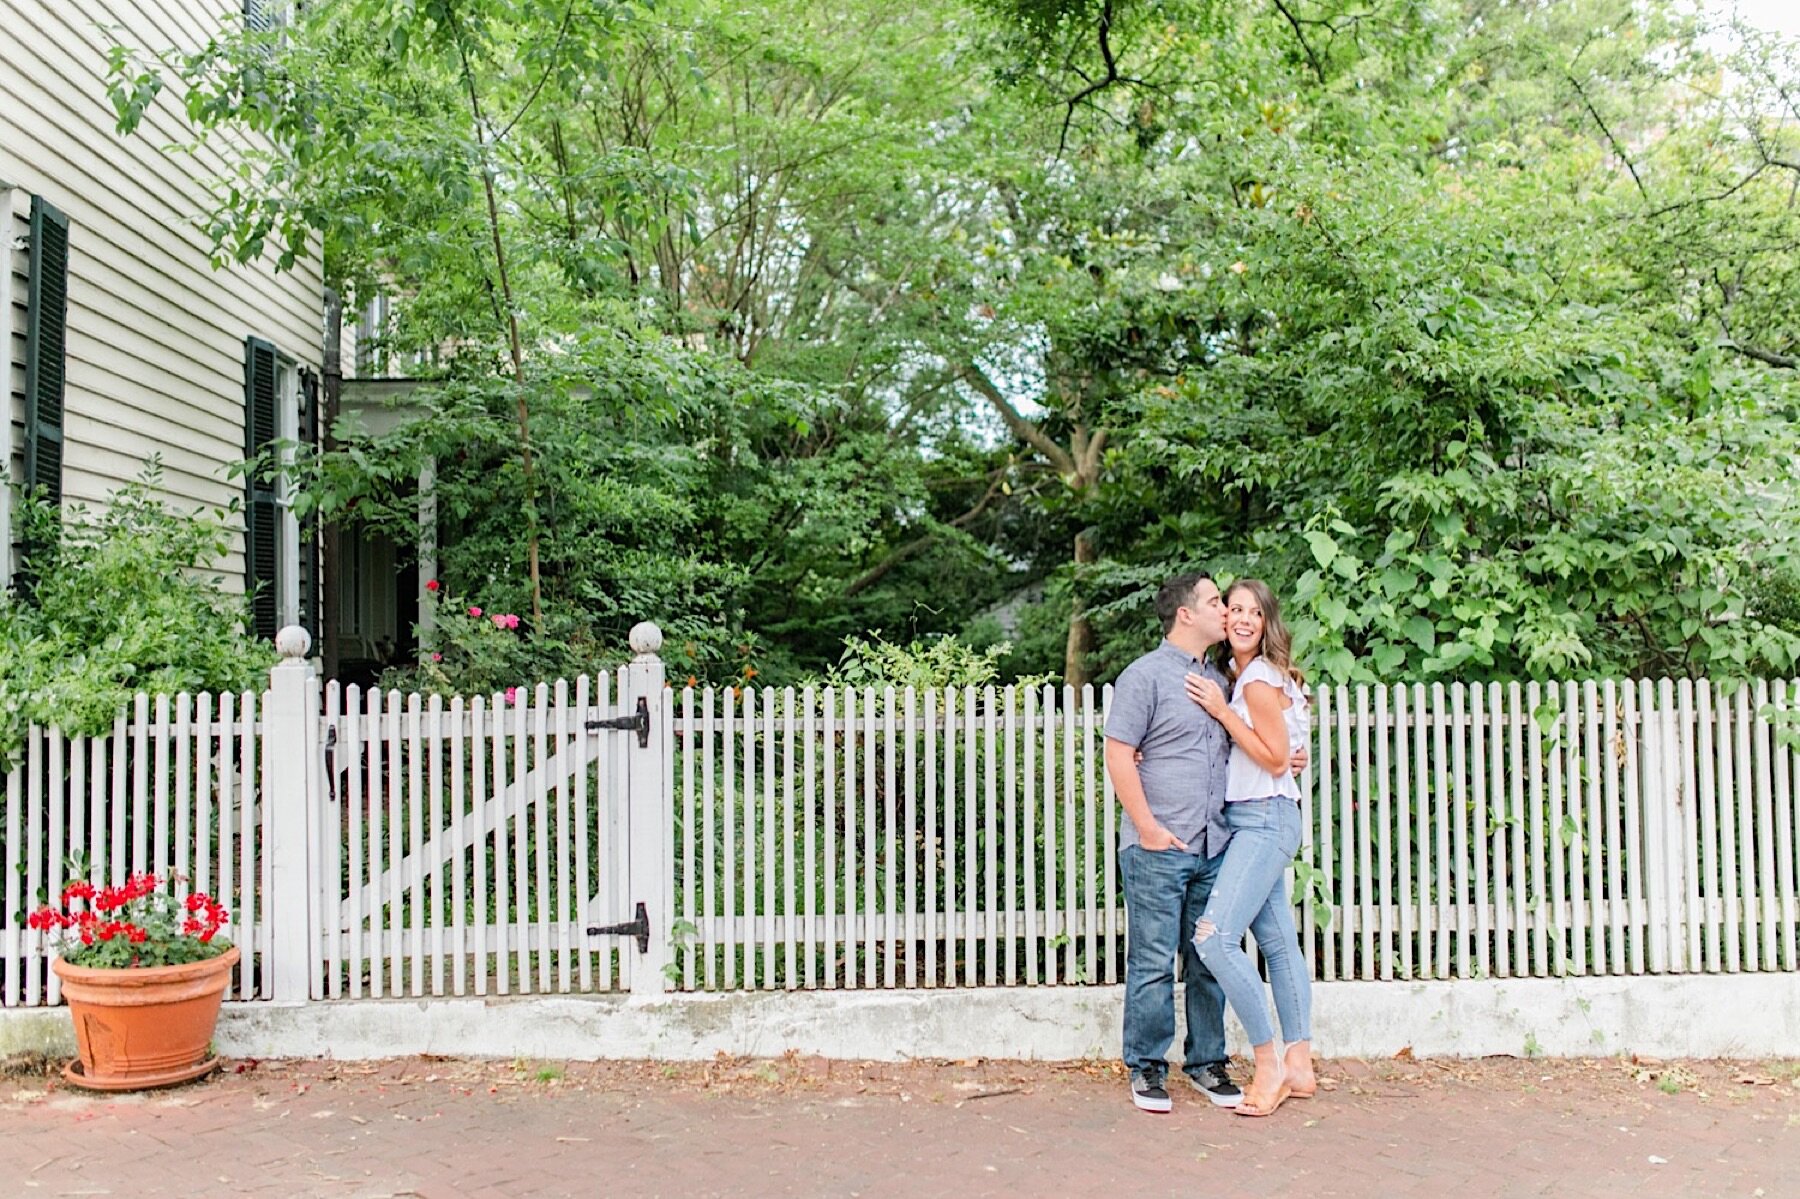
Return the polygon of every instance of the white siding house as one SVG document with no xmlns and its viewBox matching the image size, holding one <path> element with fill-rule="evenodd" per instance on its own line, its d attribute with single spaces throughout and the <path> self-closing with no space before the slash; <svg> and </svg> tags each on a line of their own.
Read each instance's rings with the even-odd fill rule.
<svg viewBox="0 0 1800 1199">
<path fill-rule="evenodd" d="M 208 181 L 224 164 L 218 153 L 170 154 L 162 147 L 192 138 L 171 88 L 158 98 L 136 135 L 120 138 L 106 89 L 108 52 L 114 41 L 151 50 L 197 48 L 225 22 L 246 20 L 242 0 L 0 0 L 0 334 L 0 373 L 9 407 L 4 459 L 14 485 L 41 486 L 67 504 L 101 505 L 111 490 L 138 476 L 151 456 L 162 461 L 164 498 L 179 509 L 224 508 L 235 499 L 246 502 L 228 558 L 217 566 L 234 585 L 258 587 L 257 627 L 299 621 L 319 631 L 316 538 L 303 536 L 277 493 L 247 489 L 229 470 L 259 441 L 309 432 L 323 343 L 324 289 L 317 254 L 282 275 L 268 262 L 214 270 L 206 237 L 194 220 L 208 208 Z M 0 538 L 0 566 L 9 580 L 17 565 L 10 536 Z"/>
</svg>

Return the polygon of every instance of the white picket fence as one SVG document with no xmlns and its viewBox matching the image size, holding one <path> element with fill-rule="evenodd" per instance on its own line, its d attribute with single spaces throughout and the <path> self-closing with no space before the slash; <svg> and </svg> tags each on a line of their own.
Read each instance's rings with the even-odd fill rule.
<svg viewBox="0 0 1800 1199">
<path fill-rule="evenodd" d="M 4 1004 L 57 1003 L 43 936 L 22 926 L 34 895 L 60 891 L 71 854 L 105 882 L 142 869 L 183 873 L 232 907 L 232 938 L 246 949 L 233 997 L 307 999 L 685 989 L 868 988 L 1109 983 L 1123 979 L 1125 914 L 1117 879 L 1118 810 L 1100 758 L 1109 688 L 668 690 L 653 628 L 639 626 L 636 660 L 613 676 L 465 700 L 320 686 L 298 658 L 276 669 L 266 695 L 142 697 L 107 737 L 80 739 L 36 729 L 6 786 Z M 1315 695 L 1316 738 L 1301 800 L 1309 834 L 1292 877 L 1303 944 L 1319 979 L 1409 979 L 1796 970 L 1795 790 L 1800 683 L 1657 681 L 1319 688 Z M 593 929 L 631 924 L 642 905 L 646 941 Z"/>
<path fill-rule="evenodd" d="M 678 920 L 694 945 L 677 956 L 682 987 L 896 987 L 1117 981 L 1124 912 L 1115 880 L 1118 812 L 1100 767 L 1101 720 L 1091 690 L 980 689 L 683 691 L 673 721 L 676 732 Z"/>
<path fill-rule="evenodd" d="M 1458 978 L 1795 969 L 1794 724 L 1800 684 L 1760 681 L 1733 688 L 1669 681 L 1335 687 L 1315 691 L 1313 763 L 1302 779 L 1305 842 L 1291 881 L 1303 943 L 1318 979 Z M 678 958 L 682 987 L 879 987 L 1116 982 L 1123 978 L 1125 916 L 1115 863 L 1119 812 L 1099 754 L 1110 690 L 992 688 L 939 691 L 682 693 L 676 702 L 676 914 L 696 944 Z"/>
<path fill-rule="evenodd" d="M 1329 928 L 1306 916 L 1303 933 L 1321 978 L 1451 978 L 1795 969 L 1794 714 L 1800 683 L 1758 681 L 1729 687 L 1687 680 L 1323 689 L 1318 694 L 1317 784 L 1306 800 L 1315 837 L 1301 855 L 1338 899 Z"/>
<path fill-rule="evenodd" d="M 4 1006 L 32 1006 L 60 1001 L 60 981 L 50 972 L 45 933 L 25 928 L 28 911 L 57 896 L 72 878 L 66 864 L 86 862 L 90 881 L 119 885 L 132 873 L 174 871 L 190 879 L 192 889 L 214 894 L 229 906 L 230 920 L 221 933 L 244 950 L 227 993 L 230 998 L 270 998 L 270 980 L 255 969 L 270 944 L 269 912 L 258 901 L 269 893 L 267 809 L 256 802 L 261 786 L 259 695 L 249 692 L 239 695 L 137 696 L 132 713 L 118 717 L 108 737 L 66 737 L 54 729 L 31 728 L 18 766 L 8 774 L 5 795 L 5 829 Z"/>
</svg>

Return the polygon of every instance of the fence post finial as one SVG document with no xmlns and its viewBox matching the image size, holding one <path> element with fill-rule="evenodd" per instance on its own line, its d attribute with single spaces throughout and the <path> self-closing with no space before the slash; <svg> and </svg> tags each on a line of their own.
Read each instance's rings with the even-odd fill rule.
<svg viewBox="0 0 1800 1199">
<path fill-rule="evenodd" d="M 646 621 L 637 623 L 630 631 L 628 638 L 630 647 L 639 659 L 651 658 L 657 656 L 664 642 L 664 637 L 660 628 L 654 623 Z"/>
<path fill-rule="evenodd" d="M 284 659 L 283 665 L 287 665 L 307 657 L 311 647 L 311 637 L 305 629 L 297 625 L 290 625 L 282 628 L 276 633 L 275 646 Z"/>
</svg>

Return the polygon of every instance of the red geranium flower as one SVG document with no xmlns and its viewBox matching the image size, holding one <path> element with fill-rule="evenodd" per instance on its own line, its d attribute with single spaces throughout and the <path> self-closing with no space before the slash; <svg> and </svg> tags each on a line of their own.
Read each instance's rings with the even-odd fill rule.
<svg viewBox="0 0 1800 1199">
<path fill-rule="evenodd" d="M 224 906 L 205 893 L 177 894 L 173 887 L 182 880 L 145 872 L 129 876 L 121 886 L 98 886 L 88 879 L 76 879 L 61 890 L 59 906 L 43 906 L 28 915 L 27 924 L 33 931 L 56 935 L 58 952 L 74 965 L 104 968 L 152 967 L 193 962 L 217 956 L 229 948 L 229 942 L 216 938 L 229 916 Z"/>
</svg>

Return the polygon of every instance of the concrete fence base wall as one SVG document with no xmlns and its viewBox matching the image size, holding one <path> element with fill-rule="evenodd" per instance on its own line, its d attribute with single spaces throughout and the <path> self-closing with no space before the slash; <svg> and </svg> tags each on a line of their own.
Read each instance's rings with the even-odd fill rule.
<svg viewBox="0 0 1800 1199">
<path fill-rule="evenodd" d="M 1119 1051 L 1122 987 L 1069 987 L 882 992 L 827 991 L 672 995 L 651 1000 L 606 996 L 358 1001 L 353 1003 L 227 1004 L 220 1020 L 217 1048 L 234 1057 L 369 1059 L 419 1054 L 556 1059 L 706 1059 L 716 1054 L 776 1057 L 790 1050 L 842 1059 L 991 1058 L 1058 1060 L 1114 1057 Z M 1800 1057 L 1800 975 L 1759 975 L 1315 984 L 1315 1046 L 1326 1057 L 1384 1057 L 1409 1047 L 1418 1056 L 1471 1057 L 1490 1055 L 1713 1057 Z M 66 1010 L 0 1011 L 0 1052 L 74 1053 Z M 1234 1053 L 1247 1050 L 1242 1031 L 1233 1020 L 1227 1026 Z"/>
</svg>

